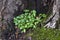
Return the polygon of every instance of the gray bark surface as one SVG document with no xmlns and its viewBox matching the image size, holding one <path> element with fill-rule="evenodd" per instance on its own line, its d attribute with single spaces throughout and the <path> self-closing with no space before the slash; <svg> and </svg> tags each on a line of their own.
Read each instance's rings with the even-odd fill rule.
<svg viewBox="0 0 60 40">
<path fill-rule="evenodd" d="M 60 13 L 59 13 L 60 5 L 59 6 L 60 2 L 59 2 L 60 0 L 56 0 L 56 1 L 55 0 L 53 5 L 53 12 L 52 12 L 52 15 L 46 20 L 49 21 L 46 25 L 44 26 L 48 28 L 56 28 L 57 22 L 59 20 L 60 17 L 59 17 L 60 15 L 59 15 Z M 52 19 L 51 18 L 52 18 Z M 51 19 L 51 20 L 50 19 Z M 49 20 L 50 20 L 50 21 Z M 59 23 L 58 24 L 59 24 Z M 60 26 L 59 26 L 60 27 Z"/>
<path fill-rule="evenodd" d="M 12 27 L 13 27 L 12 21 L 14 17 L 14 14 L 21 14 L 19 13 L 15 13 L 15 11 L 21 10 L 19 12 L 23 10 L 23 5 L 21 0 L 0 0 L 0 39 L 1 40 L 1 39 L 4 40 L 4 37 L 7 37 L 3 35 L 6 34 L 8 31 L 7 32 L 8 26 L 10 29 L 10 26 L 13 31 Z M 20 9 L 19 10 L 19 8 L 20 8 Z M 4 32 L 5 30 L 5 33 Z M 2 36 L 2 37 L 1 38 L 1 36 Z M 7 40 L 7 39 L 6 38 L 6 40 Z"/>
</svg>

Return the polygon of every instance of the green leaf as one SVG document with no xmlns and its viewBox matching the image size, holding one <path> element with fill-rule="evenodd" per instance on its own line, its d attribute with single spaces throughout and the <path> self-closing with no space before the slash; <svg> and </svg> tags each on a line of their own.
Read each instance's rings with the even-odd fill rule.
<svg viewBox="0 0 60 40">
<path fill-rule="evenodd" d="M 32 10 L 31 13 L 36 13 L 36 11 L 34 10 Z"/>
<path fill-rule="evenodd" d="M 19 21 L 18 19 L 18 23 L 21 23 L 20 19 Z"/>
<path fill-rule="evenodd" d="M 29 26 L 25 25 L 25 29 L 26 28 Z"/>
<path fill-rule="evenodd" d="M 26 29 L 24 29 L 21 31 L 25 33 L 26 31 Z"/>
<path fill-rule="evenodd" d="M 28 16 L 29 20 L 31 17 L 32 16 Z"/>
<path fill-rule="evenodd" d="M 26 22 L 29 22 L 29 20 L 26 20 Z"/>
<path fill-rule="evenodd" d="M 46 17 L 46 15 L 44 14 L 41 16 Z"/>
<path fill-rule="evenodd" d="M 19 19 L 21 17 L 18 16 L 15 18 Z"/>
<path fill-rule="evenodd" d="M 28 10 L 24 10 L 24 12 L 28 13 L 30 11 Z"/>
<path fill-rule="evenodd" d="M 25 13 L 25 16 L 29 15 L 27 14 L 29 13 Z"/>
<path fill-rule="evenodd" d="M 17 21 L 15 24 L 16 25 L 18 25 Z"/>
<path fill-rule="evenodd" d="M 34 25 L 33 28 L 36 28 L 36 25 Z"/>
<path fill-rule="evenodd" d="M 24 28 L 20 27 L 21 30 Z"/>
</svg>

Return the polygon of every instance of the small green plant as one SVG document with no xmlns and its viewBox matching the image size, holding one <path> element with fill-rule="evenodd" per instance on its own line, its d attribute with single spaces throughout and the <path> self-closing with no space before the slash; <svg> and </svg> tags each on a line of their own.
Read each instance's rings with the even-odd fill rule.
<svg viewBox="0 0 60 40">
<path fill-rule="evenodd" d="M 42 21 L 40 17 L 43 17 L 44 19 L 45 15 L 44 14 L 40 14 L 39 17 L 36 17 L 36 11 L 35 10 L 29 11 L 31 10 L 24 10 L 24 14 L 22 14 L 14 18 L 14 22 L 17 27 L 22 31 L 20 32 L 26 32 L 27 29 L 32 28 L 36 28 L 37 24 Z"/>
</svg>

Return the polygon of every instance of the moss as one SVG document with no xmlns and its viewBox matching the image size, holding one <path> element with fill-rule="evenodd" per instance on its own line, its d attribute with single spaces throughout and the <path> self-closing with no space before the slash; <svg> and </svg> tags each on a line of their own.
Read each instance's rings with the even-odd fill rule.
<svg viewBox="0 0 60 40">
<path fill-rule="evenodd" d="M 32 37 L 32 40 L 60 40 L 60 30 L 56 29 L 46 28 L 43 27 L 41 28 L 37 27 L 39 28 L 33 29 L 35 30 L 27 35 Z M 30 36 L 30 34 L 31 34 L 31 35 Z"/>
</svg>

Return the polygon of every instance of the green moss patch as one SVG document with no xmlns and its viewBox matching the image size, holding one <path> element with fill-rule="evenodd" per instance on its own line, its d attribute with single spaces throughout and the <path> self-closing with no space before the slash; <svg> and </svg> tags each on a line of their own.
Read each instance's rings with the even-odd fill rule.
<svg viewBox="0 0 60 40">
<path fill-rule="evenodd" d="M 45 27 L 39 28 L 40 27 L 36 28 L 33 32 L 28 35 L 29 36 L 33 37 L 32 38 L 32 40 L 60 40 L 60 30 L 56 29 L 47 28 L 43 28 Z"/>
</svg>

